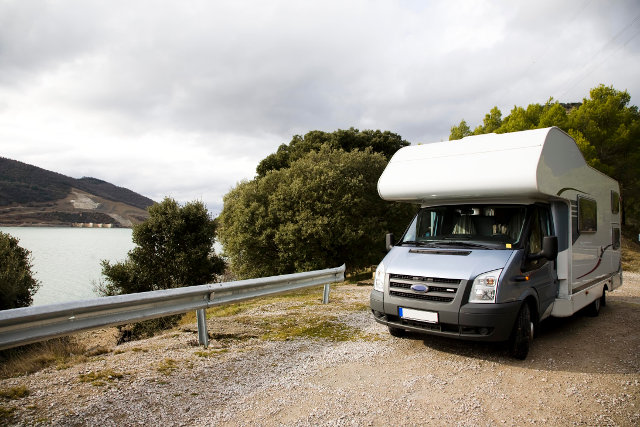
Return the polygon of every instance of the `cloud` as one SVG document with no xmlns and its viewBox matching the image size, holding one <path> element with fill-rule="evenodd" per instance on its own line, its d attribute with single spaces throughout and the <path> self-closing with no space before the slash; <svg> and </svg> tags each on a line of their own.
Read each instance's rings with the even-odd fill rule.
<svg viewBox="0 0 640 427">
<path fill-rule="evenodd" d="M 252 178 L 258 161 L 294 136 L 315 129 L 328 131 L 351 127 L 390 130 L 413 142 L 430 142 L 448 138 L 450 127 L 463 119 L 475 127 L 490 108 L 497 104 L 505 116 L 514 105 L 545 101 L 551 96 L 562 101 L 580 101 L 597 83 L 611 84 L 638 96 L 640 83 L 636 76 L 640 60 L 640 6 L 633 0 L 615 3 L 542 1 L 533 3 L 489 2 L 355 1 L 281 1 L 189 2 L 115 1 L 51 2 L 27 1 L 0 3 L 0 150 L 1 154 L 73 176 L 90 175 L 122 185 L 156 199 L 169 194 L 182 201 L 201 197 L 211 206 L 220 207 L 223 195 L 239 180 Z"/>
</svg>

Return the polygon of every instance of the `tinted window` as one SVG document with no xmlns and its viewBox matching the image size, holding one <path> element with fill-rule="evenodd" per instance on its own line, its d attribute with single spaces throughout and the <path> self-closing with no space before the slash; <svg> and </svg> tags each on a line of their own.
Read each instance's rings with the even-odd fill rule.
<svg viewBox="0 0 640 427">
<path fill-rule="evenodd" d="M 595 200 L 582 197 L 578 197 L 578 226 L 579 232 L 597 232 L 597 204 Z"/>
<path fill-rule="evenodd" d="M 620 198 L 618 193 L 612 190 L 611 195 L 611 209 L 613 214 L 618 214 L 620 209 Z"/>
<path fill-rule="evenodd" d="M 621 235 L 620 230 L 619 228 L 613 228 L 612 231 L 612 247 L 615 251 L 616 250 L 620 248 Z"/>
</svg>

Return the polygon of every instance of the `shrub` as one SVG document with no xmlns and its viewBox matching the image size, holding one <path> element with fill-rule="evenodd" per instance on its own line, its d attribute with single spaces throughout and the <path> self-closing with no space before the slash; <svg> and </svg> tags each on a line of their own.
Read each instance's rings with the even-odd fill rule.
<svg viewBox="0 0 640 427">
<path fill-rule="evenodd" d="M 0 232 L 0 310 L 31 306 L 33 296 L 40 286 L 39 282 L 34 278 L 31 270 L 32 266 L 31 261 L 31 253 L 19 245 L 18 239 L 5 233 Z"/>
</svg>

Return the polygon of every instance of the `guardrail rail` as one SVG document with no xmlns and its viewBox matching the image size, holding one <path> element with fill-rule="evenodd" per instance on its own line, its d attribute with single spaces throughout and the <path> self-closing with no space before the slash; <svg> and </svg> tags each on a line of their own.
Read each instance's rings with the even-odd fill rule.
<svg viewBox="0 0 640 427">
<path fill-rule="evenodd" d="M 198 324 L 198 336 L 200 345 L 208 346 L 208 336 L 205 309 L 210 307 L 234 303 L 254 298 L 294 291 L 324 284 L 323 303 L 328 303 L 330 289 L 329 284 L 344 281 L 345 265 L 335 268 L 277 276 L 163 290 L 105 297 L 88 300 L 40 306 L 19 308 L 0 311 L 0 350 L 92 329 L 136 322 L 195 310 Z"/>
</svg>

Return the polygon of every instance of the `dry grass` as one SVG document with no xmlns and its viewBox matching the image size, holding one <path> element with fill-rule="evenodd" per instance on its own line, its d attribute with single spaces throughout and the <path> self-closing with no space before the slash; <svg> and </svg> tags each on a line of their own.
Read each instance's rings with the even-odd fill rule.
<svg viewBox="0 0 640 427">
<path fill-rule="evenodd" d="M 169 358 L 165 358 L 162 362 L 160 362 L 156 368 L 156 370 L 164 375 L 169 375 L 173 373 L 177 368 L 178 370 L 177 362 L 173 359 Z"/>
<path fill-rule="evenodd" d="M 6 389 L 0 389 L 0 397 L 10 400 L 16 400 L 28 396 L 30 393 L 29 388 L 28 390 L 26 386 L 22 385 L 21 386 L 17 386 Z"/>
<path fill-rule="evenodd" d="M 110 382 L 121 379 L 123 378 L 125 374 L 115 371 L 111 369 L 106 369 L 101 371 L 93 371 L 86 374 L 82 374 L 78 377 L 80 382 L 90 383 L 95 386 L 103 386 Z"/>
<path fill-rule="evenodd" d="M 7 378 L 19 376 L 35 372 L 47 367 L 56 366 L 61 369 L 66 368 L 74 364 L 81 363 L 87 360 L 87 356 L 84 355 L 85 348 L 75 340 L 69 337 L 63 337 L 0 352 L 0 378 Z"/>
<path fill-rule="evenodd" d="M 622 240 L 622 263 L 623 271 L 630 272 L 640 272 L 640 245 L 637 243 L 623 237 Z"/>
</svg>

